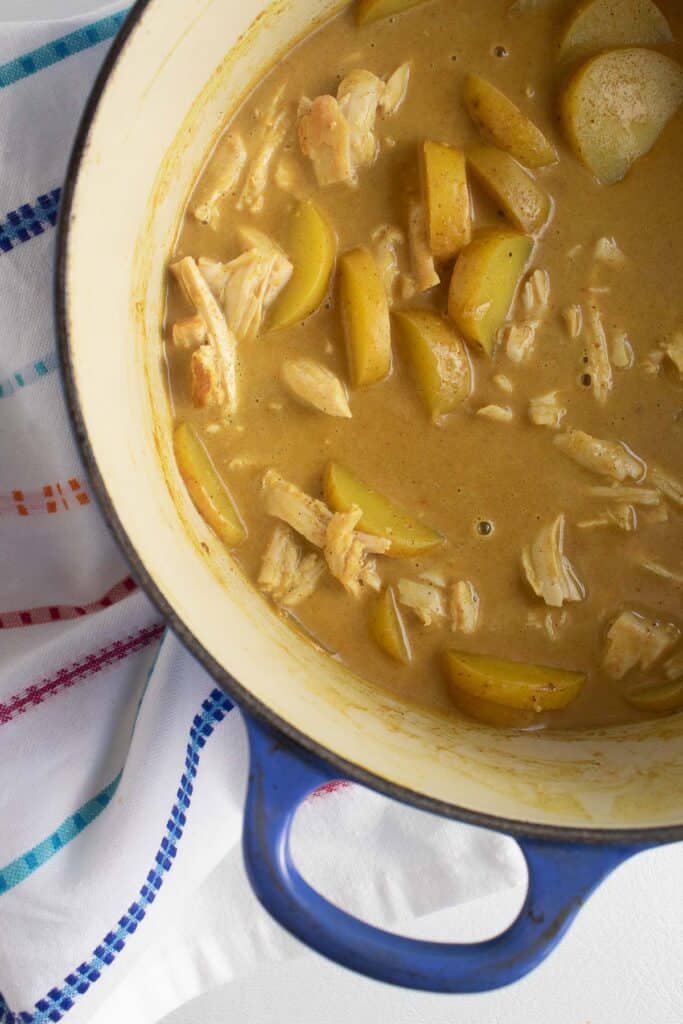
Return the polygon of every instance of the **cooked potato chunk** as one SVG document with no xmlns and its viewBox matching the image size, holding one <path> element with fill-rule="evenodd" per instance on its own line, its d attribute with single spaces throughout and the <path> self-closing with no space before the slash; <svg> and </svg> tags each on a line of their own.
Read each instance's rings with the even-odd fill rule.
<svg viewBox="0 0 683 1024">
<path fill-rule="evenodd" d="M 423 0 L 357 0 L 356 9 L 356 21 L 359 26 L 398 14 L 425 1 Z"/>
<path fill-rule="evenodd" d="M 468 341 L 475 342 L 489 357 L 493 352 L 497 333 L 507 316 L 519 281 L 531 254 L 533 243 L 532 239 L 511 229 L 490 229 L 479 233 L 458 257 L 451 279 L 448 302 L 448 314 Z"/>
<path fill-rule="evenodd" d="M 351 382 L 354 387 L 365 387 L 380 381 L 390 372 L 392 362 L 390 324 L 387 298 L 381 276 L 374 257 L 368 249 L 361 246 L 345 253 L 340 259 L 340 298 Z"/>
<path fill-rule="evenodd" d="M 327 291 L 337 251 L 337 239 L 334 231 L 316 204 L 309 200 L 299 202 L 289 219 L 285 248 L 294 268 L 290 280 L 271 308 L 267 324 L 270 329 L 286 327 L 303 320 L 316 310 L 323 300 Z"/>
<path fill-rule="evenodd" d="M 424 200 L 427 212 L 427 224 L 430 248 L 436 261 L 446 261 L 455 257 L 471 240 L 471 205 L 467 179 L 465 156 L 461 150 L 432 140 L 426 140 L 420 148 L 420 171 Z"/>
<path fill-rule="evenodd" d="M 187 423 L 181 423 L 174 432 L 174 447 L 177 464 L 190 496 L 201 515 L 227 547 L 233 547 L 246 540 L 247 532 L 226 486 L 216 470 L 204 445 L 191 425 Z"/>
<path fill-rule="evenodd" d="M 477 697 L 460 689 L 454 685 L 450 685 L 450 695 L 454 705 L 463 714 L 482 723 L 498 728 L 522 729 L 541 724 L 541 716 L 537 711 L 514 708 Z"/>
<path fill-rule="evenodd" d="M 484 189 L 502 209 L 511 222 L 527 234 L 536 234 L 545 226 L 550 215 L 551 205 L 549 197 L 509 154 L 500 149 L 490 146 L 476 146 L 469 151 L 467 157 L 470 168 Z"/>
<path fill-rule="evenodd" d="M 670 41 L 672 37 L 670 26 L 658 6 L 651 0 L 582 0 L 575 9 L 564 31 L 560 44 L 560 56 L 584 56 L 606 49 L 622 46 L 656 46 Z"/>
<path fill-rule="evenodd" d="M 585 673 L 517 662 L 504 659 L 452 650 L 447 650 L 445 654 L 446 671 L 452 687 L 480 699 L 504 706 L 537 712 L 564 708 L 577 697 L 586 679 Z"/>
<path fill-rule="evenodd" d="M 464 86 L 464 100 L 471 118 L 480 132 L 488 141 L 505 150 L 528 167 L 535 168 L 546 166 L 557 161 L 557 152 L 537 126 L 503 93 L 490 83 L 475 74 L 467 74 Z"/>
<path fill-rule="evenodd" d="M 625 694 L 625 699 L 633 706 L 642 711 L 657 713 L 672 713 L 683 709 L 683 680 L 652 684 L 647 684 L 633 688 Z"/>
<path fill-rule="evenodd" d="M 638 48 L 613 50 L 595 57 L 582 66 L 570 81 L 562 99 L 562 115 L 568 137 L 578 157 L 602 184 L 614 184 L 625 177 L 634 162 L 652 148 L 660 134 L 683 100 L 683 69 L 673 60 L 657 52 Z"/>
<path fill-rule="evenodd" d="M 371 634 L 378 647 L 395 660 L 405 664 L 410 662 L 412 656 L 409 641 L 400 612 L 397 605 L 393 589 L 388 587 L 381 596 L 374 600 L 371 607 L 369 621 Z"/>
<path fill-rule="evenodd" d="M 390 557 L 408 557 L 427 551 L 443 542 L 442 536 L 425 525 L 382 495 L 368 487 L 346 468 L 335 462 L 330 462 L 326 469 L 324 483 L 324 495 L 329 506 L 337 512 L 346 512 L 357 505 L 362 511 L 362 517 L 359 522 L 359 529 L 369 534 L 386 538 L 392 543 L 386 553 Z"/>
<path fill-rule="evenodd" d="M 434 420 L 454 410 L 466 399 L 470 392 L 472 384 L 471 366 L 465 346 L 459 334 L 449 322 L 431 311 L 417 309 L 393 313 L 394 318 L 400 330 L 402 339 L 420 395 L 428 411 Z"/>
</svg>

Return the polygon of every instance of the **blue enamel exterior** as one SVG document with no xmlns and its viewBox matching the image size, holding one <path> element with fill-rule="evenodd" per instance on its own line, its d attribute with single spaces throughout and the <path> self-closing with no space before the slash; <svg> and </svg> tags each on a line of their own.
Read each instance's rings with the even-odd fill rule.
<svg viewBox="0 0 683 1024">
<path fill-rule="evenodd" d="M 322 761 L 302 750 L 278 733 L 247 718 L 252 753 L 245 815 L 243 850 L 250 881 L 259 900 L 277 921 L 311 948 L 342 965 L 381 981 L 410 988 L 445 993 L 478 993 L 508 985 L 532 971 L 555 947 L 592 891 L 622 862 L 647 847 L 643 844 L 627 846 L 593 845 L 518 838 L 528 866 L 529 890 L 517 920 L 497 938 L 473 944 L 454 944 L 419 941 L 384 931 L 355 918 L 325 900 L 305 882 L 294 865 L 289 848 L 289 831 L 296 808 L 314 789 L 337 778 Z"/>
</svg>

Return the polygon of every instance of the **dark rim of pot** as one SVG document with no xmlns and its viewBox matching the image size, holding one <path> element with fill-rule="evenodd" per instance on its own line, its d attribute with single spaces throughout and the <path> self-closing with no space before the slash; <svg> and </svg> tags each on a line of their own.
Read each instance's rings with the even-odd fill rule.
<svg viewBox="0 0 683 1024">
<path fill-rule="evenodd" d="M 69 341 L 68 251 L 74 199 L 83 158 L 88 148 L 90 133 L 110 77 L 146 10 L 155 0 L 137 0 L 108 51 L 84 110 L 76 135 L 61 196 L 54 289 L 55 315 L 62 377 L 72 429 L 98 505 L 138 584 L 161 613 L 167 625 L 225 692 L 243 709 L 307 752 L 338 771 L 340 776 L 355 781 L 394 799 L 431 813 L 514 836 L 587 844 L 652 845 L 683 839 L 683 825 L 627 829 L 606 829 L 560 826 L 509 819 L 475 811 L 422 794 L 372 773 L 334 753 L 284 720 L 258 699 L 212 657 L 171 606 L 145 567 L 143 558 L 133 545 L 119 518 L 88 437 L 76 382 Z"/>
</svg>

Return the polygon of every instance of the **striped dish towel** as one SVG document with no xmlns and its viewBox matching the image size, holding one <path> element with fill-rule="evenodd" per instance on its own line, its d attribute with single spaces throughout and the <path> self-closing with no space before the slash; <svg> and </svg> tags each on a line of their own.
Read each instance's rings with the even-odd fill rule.
<svg viewBox="0 0 683 1024">
<path fill-rule="evenodd" d="M 125 14 L 114 8 L 93 21 L 0 25 L 0 210 L 0 314 L 0 1023 L 103 1020 L 153 1022 L 182 1002 L 274 959 L 303 952 L 262 911 L 249 891 L 238 851 L 247 762 L 244 729 L 237 710 L 164 628 L 158 613 L 137 588 L 98 513 L 70 433 L 60 385 L 51 310 L 51 280 L 60 189 L 76 123 L 100 63 Z M 518 883 L 524 875 L 517 850 L 508 841 L 410 812 L 353 786 L 310 800 L 297 819 L 296 837 L 302 871 L 328 895 L 385 926 Z"/>
</svg>

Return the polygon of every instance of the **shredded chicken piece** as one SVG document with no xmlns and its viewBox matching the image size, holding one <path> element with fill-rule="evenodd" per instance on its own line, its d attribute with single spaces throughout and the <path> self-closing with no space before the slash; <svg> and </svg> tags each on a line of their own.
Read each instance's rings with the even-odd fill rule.
<svg viewBox="0 0 683 1024">
<path fill-rule="evenodd" d="M 512 393 L 514 390 L 514 385 L 511 379 L 507 376 L 503 374 L 497 374 L 492 379 L 494 384 L 502 391 L 506 393 Z"/>
<path fill-rule="evenodd" d="M 641 369 L 647 374 L 653 376 L 659 374 L 666 357 L 665 352 L 661 349 L 655 349 L 650 352 L 646 358 L 640 365 Z"/>
<path fill-rule="evenodd" d="M 205 408 L 221 405 L 225 398 L 225 392 L 213 347 L 209 344 L 203 344 L 194 350 L 191 356 L 190 365 L 191 398 L 194 406 L 198 408 Z"/>
<path fill-rule="evenodd" d="M 609 394 L 613 387 L 613 376 L 609 356 L 606 334 L 600 313 L 595 306 L 591 304 L 588 309 L 588 338 L 586 348 L 588 363 L 587 367 L 592 379 L 592 388 L 596 398 L 601 404 L 605 403 Z"/>
<path fill-rule="evenodd" d="M 386 223 L 375 229 L 371 236 L 374 248 L 374 252 L 377 264 L 384 287 L 390 303 L 394 296 L 396 282 L 399 275 L 398 249 L 405 244 L 405 236 L 401 230 Z"/>
<path fill-rule="evenodd" d="M 377 152 L 377 140 L 375 134 L 375 125 L 379 101 L 385 87 L 381 78 L 366 70 L 357 68 L 345 76 L 338 87 L 337 98 L 340 110 L 349 125 L 351 158 L 354 169 L 354 176 L 358 168 L 371 164 L 375 160 Z"/>
<path fill-rule="evenodd" d="M 351 133 L 349 125 L 335 97 L 324 95 L 316 98 L 305 113 L 299 113 L 298 134 L 301 151 L 307 157 L 311 159 L 318 184 L 324 186 L 340 183 L 352 184 L 356 180 L 351 154 Z"/>
<path fill-rule="evenodd" d="M 242 137 L 237 133 L 229 131 L 222 137 L 217 146 L 211 165 L 218 168 L 218 172 L 210 183 L 211 187 L 207 194 L 202 195 L 199 201 L 192 211 L 195 219 L 204 224 L 210 224 L 214 221 L 214 217 L 219 201 L 237 186 L 247 159 L 247 151 Z"/>
<path fill-rule="evenodd" d="M 401 604 L 412 609 L 423 625 L 428 626 L 444 617 L 445 611 L 442 593 L 440 589 L 429 584 L 411 580 L 402 577 L 398 582 L 398 597 Z"/>
<path fill-rule="evenodd" d="M 559 391 L 552 391 L 546 394 L 535 397 L 530 400 L 528 414 L 531 421 L 536 425 L 558 429 L 567 411 L 559 402 Z"/>
<path fill-rule="evenodd" d="M 596 261 L 601 262 L 615 268 L 620 268 L 624 266 L 626 262 L 626 257 L 614 238 L 601 237 L 597 242 L 594 248 L 594 257 Z"/>
<path fill-rule="evenodd" d="M 641 567 L 655 575 L 661 578 L 679 585 L 683 584 L 683 570 L 673 570 L 654 561 L 646 559 L 640 562 Z"/>
<path fill-rule="evenodd" d="M 279 158 L 275 167 L 273 178 L 274 182 L 278 188 L 285 192 L 298 196 L 303 193 L 303 177 L 302 170 L 299 163 L 295 157 L 290 153 L 285 152 Z"/>
<path fill-rule="evenodd" d="M 527 322 L 506 324 L 501 328 L 499 338 L 500 343 L 505 346 L 506 353 L 509 359 L 518 364 L 527 361 L 533 353 L 535 345 L 537 333 L 540 323 L 534 319 Z"/>
<path fill-rule="evenodd" d="M 548 272 L 537 267 L 528 274 L 522 287 L 521 296 L 521 302 L 524 312 L 529 316 L 534 315 L 539 316 L 547 310 L 550 297 L 550 278 Z"/>
<path fill-rule="evenodd" d="M 683 648 L 666 661 L 662 667 L 665 678 L 669 681 L 677 681 L 683 677 Z"/>
<path fill-rule="evenodd" d="M 318 555 L 311 553 L 302 557 L 302 552 L 291 531 L 286 526 L 278 524 L 274 530 L 263 557 L 258 583 L 262 590 L 271 596 L 275 602 L 287 607 L 294 607 L 312 595 L 325 569 L 325 563 Z"/>
<path fill-rule="evenodd" d="M 680 630 L 673 624 L 653 620 L 632 611 L 624 611 L 615 619 L 607 633 L 606 642 L 602 665 L 604 671 L 613 679 L 620 679 L 637 666 L 646 671 L 669 650 L 678 640 Z"/>
<path fill-rule="evenodd" d="M 623 370 L 630 369 L 634 364 L 634 354 L 632 346 L 626 334 L 623 330 L 616 330 L 612 336 L 611 345 L 611 357 L 613 366 L 618 369 Z"/>
<path fill-rule="evenodd" d="M 264 474 L 263 485 L 266 513 L 282 520 L 315 546 L 323 549 L 329 570 L 353 596 L 359 596 L 364 587 L 379 589 L 381 582 L 372 555 L 386 553 L 390 546 L 390 540 L 356 531 L 356 527 L 363 513 L 356 506 L 349 513 L 332 513 L 325 503 L 313 498 L 286 480 L 274 470 L 270 469 Z"/>
<path fill-rule="evenodd" d="M 584 520 L 577 523 L 577 527 L 583 529 L 590 529 L 598 527 L 604 527 L 615 526 L 625 532 L 634 532 L 637 528 L 637 516 L 635 508 L 631 505 L 617 504 L 614 509 L 607 509 L 602 515 L 590 520 Z"/>
<path fill-rule="evenodd" d="M 362 516 L 362 510 L 354 505 L 348 513 L 335 513 L 328 525 L 324 550 L 326 560 L 331 573 L 337 578 L 351 595 L 357 598 L 362 594 L 364 586 L 378 591 L 381 587 L 381 580 L 378 574 L 375 560 L 369 556 L 373 554 L 384 554 L 390 546 L 390 540 L 356 532 L 356 527 Z"/>
<path fill-rule="evenodd" d="M 612 486 L 592 486 L 588 488 L 588 493 L 593 497 L 613 500 L 622 503 L 644 506 L 658 506 L 661 502 L 661 495 L 659 491 L 652 489 L 614 485 Z"/>
<path fill-rule="evenodd" d="M 206 351 L 197 357 L 203 346 L 192 355 L 192 388 L 201 406 L 226 404 L 228 413 L 233 413 L 237 405 L 236 370 L 236 341 L 214 296 L 193 258 L 186 257 L 170 266 L 199 316 L 203 319 L 207 329 L 207 346 L 211 348 L 213 359 L 209 359 Z M 198 370 L 203 383 L 195 389 L 195 374 Z"/>
<path fill-rule="evenodd" d="M 480 600 L 474 585 L 468 580 L 456 581 L 451 588 L 449 606 L 451 627 L 453 631 L 459 631 L 466 634 L 473 634 L 477 629 L 480 606 Z"/>
<path fill-rule="evenodd" d="M 266 513 L 282 520 L 317 548 L 324 548 L 326 542 L 327 530 L 333 514 L 323 502 L 310 496 L 286 480 L 276 471 L 268 469 L 263 478 L 263 485 Z"/>
<path fill-rule="evenodd" d="M 175 346 L 182 349 L 190 348 L 204 343 L 207 338 L 207 330 L 205 321 L 200 316 L 196 315 L 182 318 L 174 323 L 172 329 L 172 336 Z"/>
<path fill-rule="evenodd" d="M 523 549 L 522 562 L 528 582 L 536 595 L 540 597 L 551 607 L 562 607 L 565 601 L 582 601 L 585 594 L 584 589 L 563 550 L 565 517 L 560 514 L 551 525 L 543 527 L 530 547 Z"/>
<path fill-rule="evenodd" d="M 572 429 L 565 433 L 558 434 L 554 439 L 554 443 L 562 452 L 585 468 L 599 474 L 610 477 L 621 483 L 628 479 L 638 481 L 644 478 L 646 470 L 645 464 L 621 443 L 598 439 L 580 430 Z"/>
<path fill-rule="evenodd" d="M 569 337 L 573 340 L 577 339 L 581 334 L 583 327 L 583 313 L 581 305 L 571 305 L 562 310 L 562 315 Z"/>
<path fill-rule="evenodd" d="M 527 626 L 544 631 L 550 640 L 554 642 L 558 640 L 561 629 L 566 625 L 569 620 L 568 610 L 564 609 L 558 614 L 550 611 L 545 612 L 541 610 L 536 609 L 527 613 Z"/>
<path fill-rule="evenodd" d="M 681 377 L 683 377 L 683 331 L 677 331 L 674 335 L 673 339 L 664 345 L 664 351 L 666 356 L 670 361 Z"/>
<path fill-rule="evenodd" d="M 514 417 L 513 411 L 510 407 L 494 404 L 490 404 L 480 408 L 476 411 L 476 415 L 498 422 L 511 422 Z"/>
<path fill-rule="evenodd" d="M 440 588 L 445 588 L 448 583 L 444 574 L 435 569 L 429 569 L 420 573 L 419 578 Z"/>
<path fill-rule="evenodd" d="M 282 144 L 292 124 L 292 120 L 289 110 L 284 108 L 266 121 L 264 134 L 260 145 L 251 163 L 239 198 L 236 205 L 238 210 L 248 210 L 254 213 L 260 212 L 264 205 L 264 196 L 267 184 L 271 164 L 275 155 Z"/>
<path fill-rule="evenodd" d="M 381 114 L 385 116 L 391 116 L 400 108 L 407 94 L 411 70 L 411 62 L 409 61 L 399 66 L 389 77 L 380 96 L 378 107 Z"/>
<path fill-rule="evenodd" d="M 410 204 L 408 218 L 408 232 L 412 271 L 417 291 L 424 292 L 439 284 L 440 280 L 436 270 L 427 235 L 426 215 L 424 205 L 414 199 Z"/>
<path fill-rule="evenodd" d="M 683 484 L 667 472 L 656 466 L 652 466 L 649 471 L 648 476 L 648 480 L 667 498 L 673 503 L 679 506 L 683 507 Z"/>
<path fill-rule="evenodd" d="M 262 462 L 254 457 L 246 455 L 239 455 L 232 458 L 228 465 L 228 469 L 235 471 L 240 470 L 254 468 L 258 468 L 262 466 Z"/>
<path fill-rule="evenodd" d="M 306 358 L 284 360 L 281 372 L 282 379 L 294 396 L 304 403 L 328 415 L 343 418 L 352 418 L 345 387 L 336 375 L 320 363 Z"/>
<path fill-rule="evenodd" d="M 273 303 L 290 279 L 293 272 L 293 265 L 282 248 L 269 236 L 258 229 L 248 226 L 239 226 L 237 233 L 245 251 L 255 250 L 265 257 L 272 260 L 264 295 L 264 305 L 266 309 Z"/>
<path fill-rule="evenodd" d="M 242 241 L 253 246 L 227 263 L 200 258 L 199 267 L 213 294 L 223 306 L 226 320 L 230 328 L 239 339 L 256 336 L 261 328 L 266 311 L 288 282 L 293 271 L 293 266 L 281 248 L 266 235 L 256 229 L 243 227 L 240 231 Z"/>
</svg>

